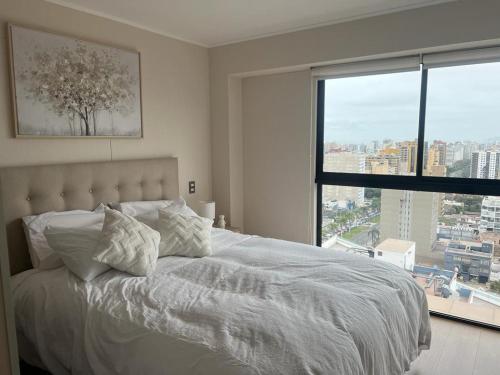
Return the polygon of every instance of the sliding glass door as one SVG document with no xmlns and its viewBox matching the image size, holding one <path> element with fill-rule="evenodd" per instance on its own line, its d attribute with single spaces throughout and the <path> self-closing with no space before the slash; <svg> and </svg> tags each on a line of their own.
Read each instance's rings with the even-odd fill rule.
<svg viewBox="0 0 500 375">
<path fill-rule="evenodd" d="M 317 89 L 317 245 L 353 253 L 392 263 L 411 273 L 427 293 L 430 309 L 437 314 L 498 327 L 500 323 L 500 54 L 495 48 L 470 52 L 439 54 L 419 57 L 340 65 L 316 70 Z"/>
</svg>

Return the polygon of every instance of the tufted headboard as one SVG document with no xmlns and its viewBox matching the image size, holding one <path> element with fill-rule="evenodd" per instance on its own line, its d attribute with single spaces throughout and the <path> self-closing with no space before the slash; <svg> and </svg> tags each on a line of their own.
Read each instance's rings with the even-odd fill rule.
<svg viewBox="0 0 500 375">
<path fill-rule="evenodd" d="M 0 190 L 3 201 L 11 275 L 32 268 L 21 219 L 22 217 L 50 211 L 62 211 L 78 209 L 92 210 L 100 203 L 147 200 L 173 199 L 179 197 L 178 170 L 178 162 L 176 158 L 153 159 L 65 164 L 0 168 Z"/>
</svg>

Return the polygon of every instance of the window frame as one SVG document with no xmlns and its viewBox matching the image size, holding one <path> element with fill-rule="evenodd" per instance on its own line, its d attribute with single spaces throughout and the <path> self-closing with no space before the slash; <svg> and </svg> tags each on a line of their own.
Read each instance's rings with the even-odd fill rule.
<svg viewBox="0 0 500 375">
<path fill-rule="evenodd" d="M 388 175 L 341 172 L 327 172 L 323 170 L 324 164 L 324 125 L 325 103 L 325 79 L 317 79 L 316 84 L 316 168 L 315 174 L 316 192 L 316 245 L 321 247 L 322 239 L 322 185 L 330 185 L 364 187 L 387 189 L 421 191 L 443 193 L 500 196 L 500 180 L 468 178 L 447 177 L 427 176 L 423 175 L 423 164 L 425 140 L 425 128 L 427 97 L 428 71 L 431 67 L 421 66 L 421 78 L 419 112 L 417 148 L 417 167 L 415 175 Z M 341 77 L 329 79 L 341 79 Z"/>
<path fill-rule="evenodd" d="M 323 171 L 324 161 L 324 131 L 325 89 L 325 78 L 316 79 L 316 175 L 315 179 L 316 187 L 316 246 L 322 246 L 322 201 L 323 185 L 332 185 L 404 190 L 480 195 L 500 196 L 500 180 L 468 178 L 423 176 L 423 164 L 425 140 L 425 124 L 427 96 L 428 70 L 434 68 L 421 65 L 421 79 L 417 150 L 417 166 L 416 175 L 386 175 L 355 173 L 329 172 Z M 485 328 L 500 331 L 500 326 L 454 315 L 430 310 L 430 315 Z"/>
</svg>

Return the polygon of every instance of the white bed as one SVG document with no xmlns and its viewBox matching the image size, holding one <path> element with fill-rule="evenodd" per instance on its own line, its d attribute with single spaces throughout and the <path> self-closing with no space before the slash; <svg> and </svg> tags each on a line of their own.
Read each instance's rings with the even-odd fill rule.
<svg viewBox="0 0 500 375">
<path fill-rule="evenodd" d="M 117 271 L 110 271 L 87 283 L 76 278 L 64 267 L 48 271 L 25 271 L 12 277 L 17 329 L 24 342 L 20 349 L 25 360 L 35 364 L 39 361 L 53 374 L 238 374 L 331 374 L 402 375 L 422 349 L 429 348 L 431 336 L 429 318 L 425 293 L 407 272 L 387 263 L 358 255 L 348 254 L 301 244 L 238 234 L 222 230 L 214 230 L 212 235 L 213 255 L 203 258 L 166 257 L 159 259 L 156 270 L 151 277 L 133 277 Z"/>
</svg>

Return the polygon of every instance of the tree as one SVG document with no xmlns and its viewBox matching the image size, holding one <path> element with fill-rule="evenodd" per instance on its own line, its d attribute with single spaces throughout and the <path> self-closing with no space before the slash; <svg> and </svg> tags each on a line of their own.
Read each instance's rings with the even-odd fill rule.
<svg viewBox="0 0 500 375">
<path fill-rule="evenodd" d="M 91 136 L 97 134 L 97 114 L 101 111 L 128 113 L 135 95 L 131 88 L 134 81 L 128 70 L 127 66 L 117 63 L 114 55 L 106 50 L 90 49 L 82 42 L 77 42 L 76 48 L 62 47 L 51 51 L 35 52 L 31 59 L 36 68 L 31 70 L 27 69 L 21 74 L 21 78 L 28 83 L 28 90 L 33 100 L 37 100 L 49 106 L 53 112 L 60 116 L 67 115 L 72 134 Z M 79 120 L 78 130 L 75 126 L 75 119 Z"/>
<path fill-rule="evenodd" d="M 489 288 L 493 291 L 500 294 L 500 281 L 493 281 L 492 283 L 491 281 Z"/>
<path fill-rule="evenodd" d="M 365 187 L 365 198 L 369 199 L 374 198 L 380 198 L 381 196 L 381 189 L 377 188 L 371 188 L 367 187 L 366 189 Z"/>
</svg>

